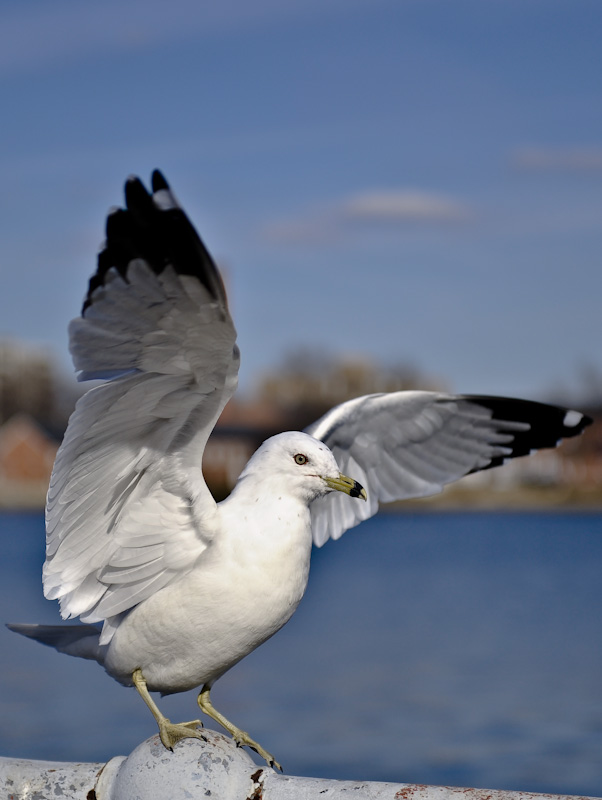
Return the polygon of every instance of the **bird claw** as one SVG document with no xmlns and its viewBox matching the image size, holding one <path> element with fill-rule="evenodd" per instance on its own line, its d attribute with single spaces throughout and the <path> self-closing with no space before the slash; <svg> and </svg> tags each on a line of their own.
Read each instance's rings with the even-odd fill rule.
<svg viewBox="0 0 602 800">
<path fill-rule="evenodd" d="M 177 724 L 178 727 L 182 726 L 188 728 L 194 729 L 199 728 L 203 728 L 204 726 L 202 721 L 197 719 L 198 720 L 194 720 Z"/>
<path fill-rule="evenodd" d="M 282 766 L 276 761 L 274 757 L 244 731 L 237 729 L 232 735 L 237 747 L 248 746 L 267 762 L 269 766 L 278 771 L 283 772 Z"/>
<path fill-rule="evenodd" d="M 267 762 L 268 765 L 274 769 L 283 772 L 282 766 L 276 761 L 274 757 L 257 742 L 250 737 L 248 733 L 242 730 L 233 724 L 214 708 L 210 699 L 210 686 L 205 685 L 198 696 L 197 701 L 201 710 L 225 728 L 230 733 L 237 747 L 248 746 Z"/>
<path fill-rule="evenodd" d="M 185 738 L 195 738 L 207 740 L 197 729 L 203 726 L 201 721 L 197 720 L 181 723 L 171 723 L 167 718 L 165 721 L 159 724 L 159 732 L 161 741 L 167 749 L 173 751 L 174 746 L 180 741 Z"/>
</svg>

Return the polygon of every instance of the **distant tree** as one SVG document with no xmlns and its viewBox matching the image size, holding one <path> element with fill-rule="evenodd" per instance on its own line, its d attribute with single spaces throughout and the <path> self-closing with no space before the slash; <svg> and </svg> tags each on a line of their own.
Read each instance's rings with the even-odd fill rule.
<svg viewBox="0 0 602 800">
<path fill-rule="evenodd" d="M 64 432 L 68 419 L 77 398 L 81 393 L 74 379 L 70 379 L 60 373 L 48 351 L 42 348 L 33 347 L 14 340 L 5 340 L 0 342 L 0 425 L 16 414 L 25 413 L 32 417 L 55 437 L 60 438 Z"/>
<path fill-rule="evenodd" d="M 337 357 L 326 354 L 322 351 L 304 349 L 292 352 L 286 356 L 282 365 L 278 370 L 265 376 L 259 386 L 260 399 L 285 411 L 290 427 L 302 428 L 334 406 L 344 401 L 361 395 L 410 389 L 431 389 L 438 388 L 433 380 L 425 378 L 416 367 L 402 364 L 387 366 L 370 361 L 364 357 L 356 356 Z"/>
</svg>

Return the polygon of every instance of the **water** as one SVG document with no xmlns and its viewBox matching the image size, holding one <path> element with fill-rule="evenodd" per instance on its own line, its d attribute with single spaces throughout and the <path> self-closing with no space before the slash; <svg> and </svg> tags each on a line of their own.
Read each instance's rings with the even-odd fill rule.
<svg viewBox="0 0 602 800">
<path fill-rule="evenodd" d="M 286 628 L 220 680 L 212 693 L 215 705 L 275 754 L 290 774 L 594 795 L 602 795 L 602 514 L 383 514 L 315 553 L 309 588 L 301 607 Z M 0 755 L 34 758 L 97 761 L 128 752 L 155 731 L 153 720 L 135 692 L 118 686 L 95 664 L 67 657 L 0 629 Z M 42 600 L 40 582 L 43 546 L 42 515 L 0 515 L 0 618 L 7 621 L 57 622 L 56 605 Z M 161 708 L 173 719 L 189 719 L 197 713 L 194 692 L 160 700 Z"/>
</svg>

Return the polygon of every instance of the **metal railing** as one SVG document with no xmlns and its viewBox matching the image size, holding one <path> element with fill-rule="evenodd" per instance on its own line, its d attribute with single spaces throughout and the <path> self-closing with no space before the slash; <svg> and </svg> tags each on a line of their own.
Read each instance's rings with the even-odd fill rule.
<svg viewBox="0 0 602 800">
<path fill-rule="evenodd" d="M 172 753 L 166 752 L 157 735 L 142 743 L 127 757 L 116 757 L 105 763 L 50 762 L 22 759 L 0 758 L 0 783 L 2 800 L 189 800 L 317 800 L 546 800 L 585 800 L 574 796 L 537 794 L 533 793 L 376 782 L 357 782 L 280 775 L 267 767 L 258 766 L 246 752 L 236 747 L 232 740 L 218 732 L 205 729 L 206 741 L 188 739 L 179 743 Z"/>
</svg>

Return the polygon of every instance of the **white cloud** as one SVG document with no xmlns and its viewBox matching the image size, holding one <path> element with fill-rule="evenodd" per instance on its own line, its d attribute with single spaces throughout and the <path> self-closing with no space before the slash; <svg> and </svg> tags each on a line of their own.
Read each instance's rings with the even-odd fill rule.
<svg viewBox="0 0 602 800">
<path fill-rule="evenodd" d="M 353 219 L 399 222 L 440 221 L 457 221 L 464 220 L 469 216 L 468 209 L 456 199 L 443 195 L 417 190 L 405 189 L 403 190 L 380 190 L 366 191 L 349 197 L 341 206 L 340 213 L 344 218 Z"/>
<path fill-rule="evenodd" d="M 219 3 L 200 3 L 196 0 L 171 0 L 170 4 L 159 0 L 106 0 L 98 3 L 78 0 L 31 1 L 0 6 L 0 75 L 11 75 L 18 71 L 39 69 L 55 63 L 71 63 L 99 55 L 105 58 L 122 51 L 156 48 L 166 44 L 209 36 L 213 37 L 232 31 L 263 27 L 313 16 L 319 19 L 325 14 L 343 13 L 351 6 L 368 6 L 376 0 L 289 0 L 285 4 L 280 0 L 223 0 Z"/>
<path fill-rule="evenodd" d="M 536 146 L 518 148 L 511 155 L 511 161 L 514 166 L 527 170 L 556 171 L 602 171 L 602 146 L 580 146 L 559 148 Z"/>
<path fill-rule="evenodd" d="M 419 225 L 434 225 L 465 222 L 471 218 L 471 211 L 463 202 L 450 196 L 421 190 L 401 189 L 368 189 L 345 197 L 327 206 L 312 209 L 294 218 L 275 220 L 264 228 L 263 233 L 268 240 L 287 243 L 327 241 L 348 233 L 350 229 L 356 230 L 359 222 L 364 227 L 383 225 L 403 228 Z"/>
</svg>

